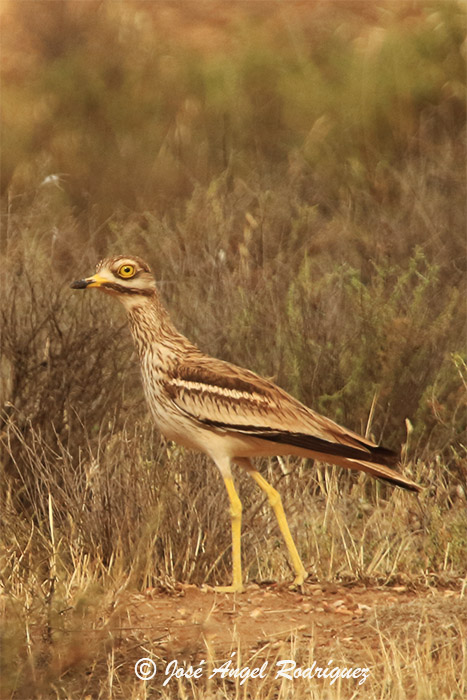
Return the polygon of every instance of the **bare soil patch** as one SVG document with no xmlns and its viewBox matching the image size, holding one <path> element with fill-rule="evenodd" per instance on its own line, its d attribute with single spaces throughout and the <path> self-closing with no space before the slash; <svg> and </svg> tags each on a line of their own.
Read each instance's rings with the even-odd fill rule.
<svg viewBox="0 0 467 700">
<path fill-rule="evenodd" d="M 171 593 L 150 590 L 145 594 L 125 593 L 110 618 L 107 629 L 120 639 L 124 646 L 131 642 L 160 658 L 168 660 L 176 658 L 181 662 L 194 662 L 210 653 L 220 657 L 239 647 L 250 652 L 260 649 L 264 652 L 286 642 L 305 645 L 311 641 L 315 649 L 320 648 L 324 661 L 337 650 L 349 658 L 368 656 L 373 649 L 376 656 L 381 650 L 381 637 L 395 640 L 403 638 L 417 644 L 429 635 L 431 644 L 436 643 L 433 635 L 438 636 L 440 643 L 447 638 L 467 633 L 467 598 L 461 596 L 461 591 L 449 589 L 411 590 L 404 586 L 384 587 L 379 588 L 360 585 L 305 584 L 300 591 L 291 591 L 285 586 L 275 584 L 260 586 L 253 584 L 242 594 L 222 594 L 211 589 L 186 585 Z"/>
</svg>

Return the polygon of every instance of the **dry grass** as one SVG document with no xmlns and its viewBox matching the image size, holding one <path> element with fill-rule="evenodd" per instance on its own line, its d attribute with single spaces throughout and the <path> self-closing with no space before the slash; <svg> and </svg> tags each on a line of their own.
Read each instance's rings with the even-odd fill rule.
<svg viewBox="0 0 467 700">
<path fill-rule="evenodd" d="M 381 608 L 351 624 L 331 638 L 319 623 L 309 623 L 306 632 L 296 632 L 274 635 L 257 645 L 243 644 L 240 632 L 229 645 L 219 650 L 201 630 L 201 642 L 171 651 L 163 645 L 167 634 L 157 618 L 148 616 L 137 623 L 125 615 L 124 590 L 114 581 L 104 589 L 76 580 L 60 610 L 49 610 L 49 618 L 40 620 L 37 607 L 25 589 L 16 591 L 22 600 L 28 600 L 28 612 L 19 604 L 16 609 L 10 603 L 4 613 L 8 624 L 3 633 L 3 696 L 19 698 L 145 698 L 149 697 L 176 698 L 290 698 L 300 696 L 334 699 L 365 697 L 381 700 L 412 698 L 419 700 L 429 697 L 464 698 L 467 682 L 465 639 L 467 620 L 467 605 L 464 599 L 430 597 Z M 367 680 L 362 684 L 344 679 L 333 684 L 321 678 L 277 678 L 278 662 L 287 659 L 295 661 L 297 669 L 313 666 L 368 669 Z M 268 662 L 262 678 L 250 678 L 243 683 L 234 678 L 210 677 L 214 669 L 230 660 L 233 668 L 257 668 Z M 184 669 L 203 667 L 202 675 L 196 680 L 174 678 L 164 686 L 167 676 L 164 669 L 175 659 Z M 134 667 L 136 659 L 149 656 L 157 664 L 158 674 L 153 680 L 145 682 L 135 678 Z M 122 608 L 121 622 L 116 624 L 115 612 Z"/>
<path fill-rule="evenodd" d="M 35 451 L 28 451 L 34 481 L 14 496 L 10 489 L 2 493 L 2 558 L 1 563 L 3 627 L 2 676 L 6 697 L 120 698 L 152 697 L 152 691 L 134 678 L 133 665 L 137 658 L 154 655 L 161 668 L 178 655 L 158 652 L 154 637 L 157 620 L 145 623 L 152 630 L 147 639 L 129 622 L 123 638 L 114 628 L 113 615 L 127 592 L 155 587 L 159 594 L 176 590 L 175 581 L 223 583 L 230 577 L 230 538 L 227 502 L 216 470 L 202 458 L 157 442 L 147 422 L 136 424 L 133 434 L 124 430 L 101 438 L 95 453 L 90 447 L 76 464 L 66 451 L 49 454 L 35 434 Z M 313 581 L 360 581 L 370 587 L 402 584 L 420 591 L 458 585 L 465 572 L 465 535 L 467 531 L 465 499 L 450 497 L 447 484 L 438 479 L 418 499 L 398 490 L 383 496 L 381 487 L 363 480 L 338 486 L 337 472 L 291 462 L 281 466 L 291 472 L 277 480 L 297 543 Z M 304 667 L 314 659 L 369 666 L 371 673 L 364 692 L 370 698 L 425 698 L 424 692 L 455 699 L 464 687 L 466 603 L 462 600 L 424 601 L 375 613 L 346 648 L 320 646 L 319 628 L 309 645 L 291 641 L 267 646 L 271 670 L 276 659 L 291 658 Z M 243 539 L 245 574 L 249 580 L 292 580 L 286 554 L 266 503 L 257 502 L 251 483 L 242 477 L 239 488 L 246 507 Z M 323 693 L 323 681 L 277 680 L 269 673 L 266 680 L 237 685 L 232 681 L 174 681 L 164 689 L 156 681 L 162 697 L 236 697 L 288 698 L 299 692 Z M 357 697 L 361 690 L 343 682 L 325 690 L 329 698 Z M 28 494 L 33 507 L 18 518 L 17 498 Z M 239 642 L 243 665 L 249 665 L 253 651 Z M 427 464 L 416 475 L 427 485 L 432 465 Z M 218 665 L 229 657 L 213 648 L 211 662 Z M 273 480 L 282 472 L 278 464 L 264 464 Z M 377 633 L 366 648 L 370 629 Z M 190 658 L 189 646 L 180 656 Z"/>
<path fill-rule="evenodd" d="M 467 554 L 465 403 L 467 380 L 465 344 L 465 39 L 463 7 L 455 2 L 385 5 L 385 11 L 353 3 L 268 5 L 249 13 L 238 5 L 213 16 L 202 2 L 187 15 L 177 4 L 35 3 L 5 4 L 3 100 L 6 129 L 3 140 L 0 263 L 0 364 L 1 660 L 2 698 L 280 698 L 302 697 L 454 700 L 466 695 L 465 584 Z M 92 269 L 99 255 L 124 251 L 149 258 L 176 324 L 205 351 L 263 373 L 319 411 L 402 452 L 401 469 L 425 487 L 419 498 L 310 461 L 264 461 L 260 468 L 280 490 L 296 542 L 313 581 L 404 587 L 423 593 L 451 587 L 460 598 L 419 600 L 366 615 L 349 646 L 330 645 L 334 661 L 364 661 L 372 670 L 365 686 L 261 680 L 148 685 L 136 680 L 129 660 L 155 650 L 150 638 L 130 629 L 127 640 L 110 630 L 112 617 L 125 595 L 150 588 L 174 592 L 177 583 L 225 583 L 230 577 L 230 528 L 226 497 L 218 472 L 206 459 L 161 441 L 147 417 L 136 360 L 123 312 L 99 296 L 72 294 L 68 283 Z M 244 507 L 244 572 L 250 581 L 291 580 L 289 564 L 269 508 L 245 474 L 237 478 Z M 317 627 L 309 638 L 289 638 L 259 650 L 234 642 L 244 664 L 290 656 L 303 665 L 314 659 L 327 663 Z M 206 653 L 212 665 L 228 657 L 208 644 Z"/>
</svg>

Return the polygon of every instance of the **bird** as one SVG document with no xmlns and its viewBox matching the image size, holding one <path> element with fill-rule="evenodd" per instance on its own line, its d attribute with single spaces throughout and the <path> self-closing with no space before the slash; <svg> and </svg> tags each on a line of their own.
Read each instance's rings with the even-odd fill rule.
<svg viewBox="0 0 467 700">
<path fill-rule="evenodd" d="M 230 504 L 232 548 L 232 585 L 215 587 L 218 592 L 239 593 L 244 590 L 241 557 L 241 533 L 242 505 L 235 487 L 232 474 L 233 463 L 245 469 L 268 498 L 287 548 L 295 575 L 293 586 L 301 587 L 308 575 L 291 534 L 279 492 L 262 476 L 251 458 L 292 455 L 319 460 L 352 470 L 361 471 L 405 489 L 418 492 L 422 487 L 391 468 L 397 461 L 397 454 L 346 428 L 306 406 L 271 381 L 249 370 L 207 355 L 177 330 L 161 300 L 154 276 L 148 264 L 139 257 L 113 256 L 99 261 L 94 275 L 74 282 L 69 286 L 74 289 L 96 288 L 120 301 L 126 310 L 132 335 L 139 355 L 144 393 L 153 418 L 161 434 L 180 445 L 206 454 L 213 460 L 223 479 Z"/>
</svg>

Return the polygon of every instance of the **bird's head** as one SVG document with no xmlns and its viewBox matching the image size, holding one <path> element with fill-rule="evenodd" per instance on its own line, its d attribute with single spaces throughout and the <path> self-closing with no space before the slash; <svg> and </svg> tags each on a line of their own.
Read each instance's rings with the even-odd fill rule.
<svg viewBox="0 0 467 700">
<path fill-rule="evenodd" d="M 95 287 L 118 298 L 127 306 L 131 306 L 138 300 L 154 296 L 156 290 L 155 279 L 148 265 L 141 259 L 137 257 L 119 256 L 105 259 L 98 263 L 95 275 L 73 282 L 70 286 L 74 289 L 84 289 Z"/>
</svg>

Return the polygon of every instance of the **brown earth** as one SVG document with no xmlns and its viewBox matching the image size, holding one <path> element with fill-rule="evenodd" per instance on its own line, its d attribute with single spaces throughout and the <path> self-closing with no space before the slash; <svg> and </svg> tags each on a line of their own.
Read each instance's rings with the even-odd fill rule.
<svg viewBox="0 0 467 700">
<path fill-rule="evenodd" d="M 264 659 L 291 658 L 289 650 L 294 649 L 294 659 L 311 647 L 324 665 L 331 659 L 345 659 L 347 663 L 371 665 L 381 659 L 382 643 L 386 639 L 405 646 L 419 645 L 428 640 L 430 645 L 460 637 L 465 639 L 467 634 L 467 599 L 458 588 L 411 590 L 405 586 L 368 587 L 360 584 L 338 585 L 313 583 L 304 585 L 299 592 L 277 584 L 250 585 L 243 594 L 224 594 L 207 587 L 202 589 L 189 585 L 179 585 L 173 592 L 149 591 L 144 594 L 124 593 L 118 602 L 106 628 L 127 658 L 129 647 L 135 660 L 149 656 L 164 667 L 174 658 L 180 665 L 199 664 L 202 659 L 229 659 L 234 650 L 242 653 L 242 659 Z M 277 656 L 282 651 L 289 649 L 288 656 Z"/>
</svg>

